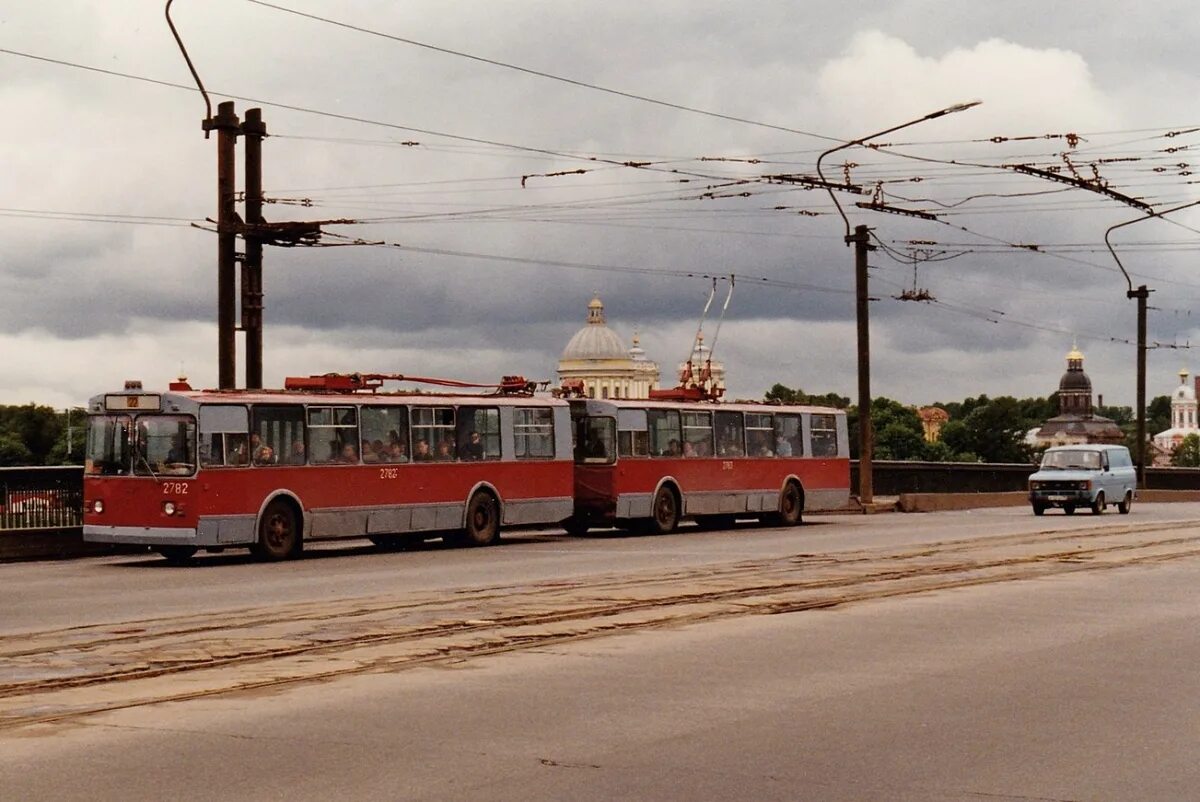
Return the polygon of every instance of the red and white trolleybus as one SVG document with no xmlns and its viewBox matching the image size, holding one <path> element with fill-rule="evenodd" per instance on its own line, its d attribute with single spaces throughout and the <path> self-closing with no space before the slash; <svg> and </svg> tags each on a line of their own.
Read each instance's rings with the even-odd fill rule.
<svg viewBox="0 0 1200 802">
<path fill-rule="evenodd" d="M 85 470 L 84 539 L 93 542 L 150 545 L 169 559 L 185 560 L 202 548 L 248 547 L 264 559 L 278 560 L 297 555 L 307 539 L 369 537 L 381 544 L 406 533 L 434 533 L 468 546 L 493 544 L 502 525 L 555 525 L 573 513 L 572 432 L 567 401 L 533 394 L 533 385 L 510 376 L 491 394 L 380 393 L 383 381 L 407 376 L 337 374 L 288 380 L 283 391 L 194 391 L 181 381 L 164 393 L 146 392 L 134 381 L 124 390 L 90 399 Z"/>
<path fill-rule="evenodd" d="M 575 430 L 575 509 L 567 529 L 579 533 L 591 526 L 642 524 L 662 534 L 674 530 L 682 517 L 694 517 L 702 524 L 726 525 L 738 517 L 756 516 L 768 522 L 786 525 L 799 524 L 803 512 L 846 508 L 850 494 L 847 424 L 844 411 L 831 408 L 689 401 L 572 399 L 571 412 Z M 676 391 L 655 392 L 658 396 L 669 395 Z"/>
</svg>

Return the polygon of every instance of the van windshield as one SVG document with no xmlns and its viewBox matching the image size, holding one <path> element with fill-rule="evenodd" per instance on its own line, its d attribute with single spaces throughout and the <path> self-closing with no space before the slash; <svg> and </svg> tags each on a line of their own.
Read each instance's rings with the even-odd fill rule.
<svg viewBox="0 0 1200 802">
<path fill-rule="evenodd" d="M 1095 451 L 1083 450 L 1048 451 L 1044 456 L 1040 467 L 1051 469 L 1076 469 L 1099 470 L 1101 466 L 1100 454 Z"/>
</svg>

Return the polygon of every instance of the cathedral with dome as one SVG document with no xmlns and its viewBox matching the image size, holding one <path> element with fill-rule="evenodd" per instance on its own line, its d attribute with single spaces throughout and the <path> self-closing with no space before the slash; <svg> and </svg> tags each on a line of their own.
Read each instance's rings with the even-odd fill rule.
<svg viewBox="0 0 1200 802">
<path fill-rule="evenodd" d="M 1168 458 L 1185 437 L 1192 434 L 1200 434 L 1200 423 L 1197 419 L 1198 406 L 1196 389 L 1189 381 L 1189 372 L 1185 369 L 1179 371 L 1180 383 L 1171 394 L 1171 428 L 1154 435 L 1153 441 L 1156 451 Z M 1200 383 L 1199 376 L 1196 383 Z"/>
<path fill-rule="evenodd" d="M 1054 446 L 1086 443 L 1119 444 L 1124 442 L 1124 434 L 1113 420 L 1095 414 L 1093 409 L 1091 380 L 1083 370 L 1084 355 L 1075 347 L 1067 356 L 1067 370 L 1061 378 L 1058 390 L 1059 415 L 1049 419 L 1034 433 L 1033 442 L 1040 446 Z"/>
<path fill-rule="evenodd" d="M 619 335 L 607 326 L 602 300 L 595 296 L 588 304 L 586 324 L 572 336 L 560 358 L 557 371 L 560 383 L 581 382 L 584 394 L 593 398 L 648 398 L 650 389 L 657 389 L 660 376 L 659 366 L 648 358 L 639 343 L 639 336 L 634 335 L 631 347 L 626 348 Z"/>
</svg>

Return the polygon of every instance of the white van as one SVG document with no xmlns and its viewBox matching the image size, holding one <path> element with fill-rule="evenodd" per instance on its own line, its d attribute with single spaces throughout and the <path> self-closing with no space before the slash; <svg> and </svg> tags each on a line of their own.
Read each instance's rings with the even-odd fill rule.
<svg viewBox="0 0 1200 802">
<path fill-rule="evenodd" d="M 1087 506 L 1095 514 L 1102 514 L 1108 505 L 1115 504 L 1121 514 L 1128 514 L 1135 498 L 1136 472 L 1128 449 L 1123 446 L 1082 444 L 1050 448 L 1044 454 L 1039 470 L 1029 477 L 1029 499 L 1035 515 L 1042 515 L 1048 507 L 1059 507 L 1070 516 L 1078 507 Z"/>
</svg>

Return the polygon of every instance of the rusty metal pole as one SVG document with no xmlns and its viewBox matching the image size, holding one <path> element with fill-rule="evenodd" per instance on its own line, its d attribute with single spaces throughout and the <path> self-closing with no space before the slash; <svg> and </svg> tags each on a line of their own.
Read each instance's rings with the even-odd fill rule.
<svg viewBox="0 0 1200 802">
<path fill-rule="evenodd" d="M 233 389 L 236 385 L 236 331 L 235 327 L 236 293 L 236 278 L 235 274 L 237 221 L 235 206 L 235 184 L 236 180 L 235 147 L 240 124 L 232 102 L 221 102 L 211 126 L 217 130 L 218 170 L 218 361 L 218 385 L 220 389 Z"/>
<path fill-rule="evenodd" d="M 1139 488 L 1146 489 L 1145 459 L 1146 443 L 1146 370 L 1147 306 L 1149 291 L 1146 285 L 1140 285 L 1137 289 L 1128 291 L 1126 296 L 1137 299 L 1137 326 L 1138 330 L 1136 396 L 1137 425 L 1136 429 L 1137 445 L 1136 452 L 1137 480 Z"/>
<path fill-rule="evenodd" d="M 245 387 L 249 389 L 261 389 L 263 385 L 262 374 L 263 323 L 262 314 L 262 268 L 263 246 L 261 237 L 248 231 L 245 235 L 245 257 L 242 265 L 241 308 L 241 321 L 245 336 Z M 262 187 L 262 141 L 266 134 L 266 127 L 262 120 L 260 108 L 246 110 L 242 131 L 245 138 L 245 222 L 253 227 L 262 223 L 263 192 Z"/>
<path fill-rule="evenodd" d="M 856 307 L 857 331 L 859 450 L 859 481 L 858 496 L 861 505 L 873 504 L 873 431 L 871 421 L 869 316 L 868 255 L 871 249 L 867 225 L 857 225 L 852 236 L 846 238 L 847 242 L 855 245 Z"/>
</svg>

